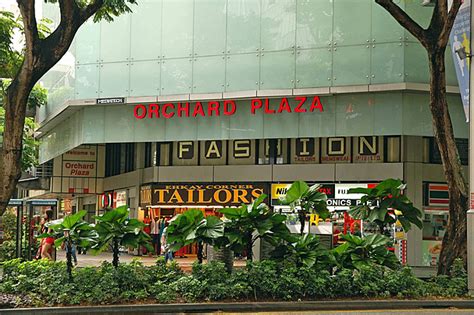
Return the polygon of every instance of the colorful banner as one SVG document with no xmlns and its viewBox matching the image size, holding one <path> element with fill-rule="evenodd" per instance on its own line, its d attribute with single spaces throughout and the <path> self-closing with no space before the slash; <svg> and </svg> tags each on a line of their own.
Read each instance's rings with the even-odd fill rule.
<svg viewBox="0 0 474 315">
<path fill-rule="evenodd" d="M 458 82 L 466 119 L 466 121 L 469 121 L 469 80 L 470 58 L 469 59 L 470 51 L 470 8 L 471 0 L 464 0 L 460 8 L 454 23 L 450 36 L 451 49 L 457 76 Z M 451 6 L 452 1 L 449 1 Z"/>
</svg>

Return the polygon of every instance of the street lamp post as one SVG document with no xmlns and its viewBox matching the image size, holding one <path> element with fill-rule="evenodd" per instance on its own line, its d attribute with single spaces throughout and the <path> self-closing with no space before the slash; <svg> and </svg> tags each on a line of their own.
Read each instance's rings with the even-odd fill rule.
<svg viewBox="0 0 474 315">
<path fill-rule="evenodd" d="M 469 295 L 474 296 L 474 183 L 474 110 L 472 110 L 473 98 L 473 93 L 470 91 L 474 91 L 473 82 L 474 82 L 473 78 L 474 74 L 471 64 L 469 63 L 469 81 L 469 130 L 470 128 L 469 137 L 469 185 L 470 199 L 469 210 L 467 216 L 467 248 L 468 280 L 468 285 Z M 471 4 L 470 9 L 470 26 L 471 30 L 470 34 L 473 34 L 473 26 L 472 20 L 474 13 L 474 5 Z M 472 53 L 474 48 L 471 39 L 470 42 L 470 53 Z M 472 62 L 472 58 L 468 59 Z"/>
</svg>

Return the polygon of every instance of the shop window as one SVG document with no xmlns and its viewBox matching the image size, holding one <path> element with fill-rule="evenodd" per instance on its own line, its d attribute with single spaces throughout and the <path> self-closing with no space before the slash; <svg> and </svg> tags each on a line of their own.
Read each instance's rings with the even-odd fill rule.
<svg viewBox="0 0 474 315">
<path fill-rule="evenodd" d="M 135 143 L 126 143 L 124 144 L 106 144 L 106 176 L 112 176 L 117 175 L 135 170 Z"/>
<path fill-rule="evenodd" d="M 263 140 L 258 140 L 258 164 L 287 164 L 289 155 L 288 150 L 288 139 L 267 139 Z"/>
<path fill-rule="evenodd" d="M 442 239 L 443 239 L 447 226 L 448 218 L 448 210 L 431 210 L 425 209 L 423 224 L 422 256 L 422 264 L 425 266 L 436 266 L 438 262 L 439 257 L 441 250 Z"/>
<path fill-rule="evenodd" d="M 153 166 L 152 163 L 153 159 L 152 144 L 151 142 L 146 142 L 145 145 L 144 167 L 147 168 Z"/>
<path fill-rule="evenodd" d="M 385 159 L 383 159 L 387 162 L 400 162 L 401 160 L 401 137 L 399 136 L 388 136 L 390 137 L 385 137 Z"/>
<path fill-rule="evenodd" d="M 462 165 L 468 165 L 469 155 L 469 143 L 468 139 L 455 139 L 457 148 L 459 153 L 459 155 Z M 429 163 L 436 164 L 441 164 L 442 162 L 440 153 L 438 149 L 437 143 L 433 137 L 429 138 Z"/>
</svg>

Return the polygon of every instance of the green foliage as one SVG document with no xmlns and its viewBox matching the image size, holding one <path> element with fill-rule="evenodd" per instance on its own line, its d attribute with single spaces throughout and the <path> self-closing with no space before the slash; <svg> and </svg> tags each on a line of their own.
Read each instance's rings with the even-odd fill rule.
<svg viewBox="0 0 474 315">
<path fill-rule="evenodd" d="M 224 236 L 224 223 L 218 218 L 214 216 L 209 216 L 205 218 L 201 210 L 195 209 L 191 209 L 176 216 L 170 221 L 166 231 L 167 237 L 167 241 L 171 246 L 171 250 L 176 251 L 180 248 L 195 242 L 203 242 L 212 245 L 215 239 Z"/>
<path fill-rule="evenodd" d="M 118 268 L 119 256 L 119 246 L 122 246 L 132 248 L 136 248 L 139 246 L 145 246 L 150 251 L 154 251 L 150 244 L 150 236 L 143 232 L 144 223 L 136 219 L 129 219 L 129 211 L 127 206 L 123 206 L 110 210 L 102 215 L 95 217 L 98 222 L 95 227 L 98 234 L 98 242 L 93 248 L 95 253 L 101 252 L 112 245 L 114 254 L 113 265 Z"/>
<path fill-rule="evenodd" d="M 326 270 L 297 266 L 293 263 L 272 261 L 248 262 L 246 266 L 230 274 L 226 272 L 223 263 L 195 264 L 191 274 L 184 274 L 176 264 L 165 264 L 160 258 L 154 266 L 147 267 L 138 262 L 122 264 L 117 268 L 105 261 L 100 267 L 78 268 L 74 270 L 74 283 L 68 283 L 65 264 L 44 260 L 25 262 L 16 259 L 4 263 L 3 280 L 0 284 L 0 294 L 26 295 L 23 306 L 38 306 L 123 303 L 155 299 L 160 303 L 165 303 L 234 300 L 240 301 L 253 300 L 265 301 L 274 300 L 325 299 L 357 297 L 385 298 L 389 297 L 406 298 L 420 298 L 428 296 L 441 296 L 445 297 L 464 296 L 467 291 L 467 277 L 464 269 L 453 270 L 451 278 L 444 276 L 425 281 L 416 278 L 408 267 L 393 270 L 377 265 L 365 266 L 358 270 L 340 269 L 333 276 Z"/>
<path fill-rule="evenodd" d="M 296 181 L 289 187 L 285 196 L 280 199 L 281 204 L 286 205 L 290 205 L 294 209 L 301 211 L 305 214 L 315 214 L 319 215 L 323 219 L 329 217 L 329 211 L 326 203 L 327 199 L 327 195 L 319 191 L 321 185 L 317 184 L 312 186 L 308 186 L 306 182 L 302 181 Z"/>
<path fill-rule="evenodd" d="M 296 242 L 289 243 L 285 242 L 277 246 L 272 253 L 272 257 L 278 260 L 287 260 L 294 261 L 297 266 L 313 267 L 316 264 L 323 269 L 335 263 L 334 257 L 331 252 L 321 245 L 319 241 L 319 237 L 316 235 L 310 234 L 306 234 L 298 237 Z"/>
<path fill-rule="evenodd" d="M 225 241 L 232 251 L 237 252 L 242 252 L 245 248 L 247 251 L 247 255 L 251 255 L 251 249 L 256 240 L 260 238 L 264 239 L 273 244 L 277 244 L 282 239 L 290 241 L 294 240 L 285 224 L 286 216 L 272 212 L 267 205 L 263 202 L 267 196 L 263 194 L 249 205 L 243 205 L 238 208 L 224 208 L 217 211 L 225 215 L 225 229 L 224 231 Z M 217 244 L 222 246 L 217 240 Z"/>
<path fill-rule="evenodd" d="M 370 267 L 374 265 L 379 265 L 391 268 L 398 268 L 400 264 L 394 253 L 387 250 L 387 248 L 391 242 L 389 238 L 379 234 L 371 234 L 364 237 L 360 237 L 349 234 L 340 236 L 347 242 L 333 249 L 333 252 L 340 268 L 356 269 L 360 270 L 366 267 Z"/>
<path fill-rule="evenodd" d="M 21 169 L 24 171 L 31 167 L 38 165 L 38 154 L 39 142 L 34 137 L 34 130 L 36 126 L 33 118 L 27 117 L 25 120 L 23 135 L 23 144 L 21 163 Z M 0 144 L 3 140 L 3 134 L 5 126 L 5 112 L 4 108 L 0 106 Z M 1 99 L 0 104 L 1 106 Z"/>
<path fill-rule="evenodd" d="M 16 216 L 14 212 L 8 210 L 2 215 L 1 222 L 3 233 L 3 241 L 0 245 L 0 262 L 13 259 L 15 257 L 16 243 L 15 245 L 16 233 Z"/>
<path fill-rule="evenodd" d="M 422 217 L 422 212 L 412 205 L 413 204 L 403 192 L 407 186 L 401 180 L 397 179 L 388 179 L 383 181 L 373 188 L 357 188 L 349 189 L 349 193 L 354 193 L 363 194 L 360 205 L 352 206 L 349 214 L 354 218 L 376 223 L 382 231 L 387 225 L 394 224 L 397 220 L 401 223 L 404 230 L 407 231 L 411 228 L 411 224 L 415 224 L 419 229 L 423 228 Z"/>
</svg>

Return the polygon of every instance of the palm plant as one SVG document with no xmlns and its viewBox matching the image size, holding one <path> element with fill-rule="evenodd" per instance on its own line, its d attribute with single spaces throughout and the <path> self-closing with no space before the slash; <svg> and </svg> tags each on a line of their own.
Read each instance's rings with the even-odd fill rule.
<svg viewBox="0 0 474 315">
<path fill-rule="evenodd" d="M 253 246 L 256 241 L 261 238 L 267 240 L 276 245 L 280 239 L 293 240 L 290 232 L 285 224 L 286 216 L 272 212 L 269 207 L 263 202 L 268 195 L 262 194 L 251 205 L 243 205 L 237 208 L 224 208 L 217 211 L 225 215 L 225 222 L 224 238 L 217 241 L 218 246 L 225 246 L 236 252 L 241 252 L 246 249 L 248 261 L 253 259 L 252 250 Z"/>
<path fill-rule="evenodd" d="M 285 195 L 280 200 L 281 205 L 288 205 L 293 209 L 297 211 L 299 220 L 301 223 L 300 234 L 303 235 L 307 214 L 316 214 L 323 219 L 329 218 L 329 211 L 327 208 L 327 195 L 320 191 L 321 185 L 317 184 L 310 187 L 305 181 L 295 181 L 288 189 Z"/>
<path fill-rule="evenodd" d="M 422 211 L 413 206 L 413 204 L 403 192 L 406 186 L 400 179 L 388 179 L 383 181 L 373 188 L 355 188 L 349 189 L 349 193 L 365 194 L 361 198 L 361 204 L 351 207 L 349 214 L 354 218 L 376 223 L 379 228 L 381 234 L 386 234 L 389 226 L 399 221 L 406 232 L 411 228 L 411 224 L 415 224 L 419 229 L 423 228 L 422 215 Z"/>
<path fill-rule="evenodd" d="M 324 268 L 335 264 L 334 256 L 332 254 L 328 249 L 321 245 L 318 236 L 311 234 L 305 234 L 297 237 L 294 242 L 286 242 L 279 245 L 274 249 L 271 255 L 275 259 L 293 261 L 299 267 L 305 266 L 311 268 L 316 264 L 317 265 Z"/>
<path fill-rule="evenodd" d="M 391 241 L 388 237 L 380 234 L 371 234 L 364 237 L 360 237 L 349 234 L 340 236 L 347 242 L 333 249 L 333 252 L 339 265 L 339 267 L 359 270 L 365 267 L 369 267 L 374 264 L 388 267 L 392 269 L 400 267 L 399 261 L 393 252 L 391 252 L 386 248 L 390 245 Z"/>
<path fill-rule="evenodd" d="M 95 245 L 98 240 L 98 234 L 93 225 L 81 220 L 86 215 L 87 211 L 86 210 L 82 210 L 74 214 L 66 216 L 64 218 L 48 222 L 45 226 L 54 232 L 40 235 L 39 238 L 49 237 L 50 236 L 55 237 L 55 247 L 59 247 L 64 242 L 66 246 L 67 271 L 71 280 L 72 278 L 72 247 L 73 245 L 85 248 L 89 248 Z"/>
<path fill-rule="evenodd" d="M 214 241 L 224 235 L 224 222 L 215 216 L 210 216 L 204 217 L 204 214 L 199 209 L 191 209 L 176 216 L 170 221 L 166 231 L 167 242 L 170 244 L 170 249 L 175 251 L 184 246 L 197 242 L 198 246 L 197 258 L 199 263 L 202 263 L 203 259 L 203 245 L 205 244 L 214 245 Z"/>
<path fill-rule="evenodd" d="M 98 253 L 103 251 L 111 245 L 113 252 L 113 266 L 117 268 L 119 263 L 119 250 L 120 246 L 132 248 L 137 248 L 140 246 L 145 246 L 150 252 L 154 250 L 150 244 L 150 236 L 143 232 L 144 223 L 143 223 L 136 219 L 130 219 L 127 206 L 123 206 L 111 210 L 100 216 L 96 216 L 97 223 L 95 227 L 99 237 L 98 242 L 93 248 L 94 252 Z"/>
</svg>

